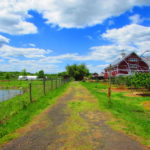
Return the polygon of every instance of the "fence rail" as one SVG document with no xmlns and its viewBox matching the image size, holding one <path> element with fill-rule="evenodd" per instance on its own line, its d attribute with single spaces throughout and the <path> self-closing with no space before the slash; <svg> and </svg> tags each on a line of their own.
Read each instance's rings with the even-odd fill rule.
<svg viewBox="0 0 150 150">
<path fill-rule="evenodd" d="M 21 81 L 17 80 L 11 81 L 0 81 L 0 120 L 0 124 L 11 116 L 17 113 L 22 109 L 27 107 L 30 104 L 39 100 L 40 98 L 45 96 L 67 83 L 70 80 L 66 79 L 58 78 L 54 78 L 52 79 L 48 79 L 33 81 Z M 6 92 L 5 96 L 1 93 L 4 91 Z"/>
</svg>

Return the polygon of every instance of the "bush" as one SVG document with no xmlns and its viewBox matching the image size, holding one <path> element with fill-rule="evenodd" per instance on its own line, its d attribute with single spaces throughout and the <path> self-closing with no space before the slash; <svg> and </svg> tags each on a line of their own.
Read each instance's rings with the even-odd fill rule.
<svg viewBox="0 0 150 150">
<path fill-rule="evenodd" d="M 147 89 L 150 90 L 150 73 L 137 73 L 131 76 L 126 76 L 112 77 L 111 81 L 112 81 L 113 84 L 121 85 L 125 85 L 129 87 L 139 88 L 143 88 L 142 87 Z"/>
</svg>

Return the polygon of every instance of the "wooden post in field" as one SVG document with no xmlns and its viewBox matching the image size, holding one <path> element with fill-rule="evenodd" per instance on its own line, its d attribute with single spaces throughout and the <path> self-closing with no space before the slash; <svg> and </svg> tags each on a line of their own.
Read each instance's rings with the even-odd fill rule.
<svg viewBox="0 0 150 150">
<path fill-rule="evenodd" d="M 60 78 L 60 84 L 62 87 L 62 78 Z"/>
<path fill-rule="evenodd" d="M 43 78 L 43 92 L 45 96 L 46 94 L 46 89 L 45 82 L 45 78 Z"/>
<path fill-rule="evenodd" d="M 59 88 L 61 85 L 61 79 L 59 77 Z"/>
<path fill-rule="evenodd" d="M 56 89 L 56 78 L 54 78 L 54 89 Z"/>
<path fill-rule="evenodd" d="M 57 78 L 57 88 L 59 88 L 59 78 Z"/>
<path fill-rule="evenodd" d="M 111 101 L 111 65 L 110 63 L 109 72 L 109 82 L 108 95 L 108 102 L 110 105 Z"/>
<path fill-rule="evenodd" d="M 63 87 L 64 82 L 63 84 L 63 80 L 65 79 L 61 78 L 61 84 Z"/>
<path fill-rule="evenodd" d="M 32 104 L 32 83 L 29 83 L 29 95 L 30 101 Z"/>
<path fill-rule="evenodd" d="M 56 89 L 56 79 L 54 77 L 54 89 Z"/>
<path fill-rule="evenodd" d="M 56 88 L 58 88 L 58 78 L 56 78 Z"/>
<path fill-rule="evenodd" d="M 53 78 L 52 79 L 52 91 L 54 89 L 54 85 Z"/>
<path fill-rule="evenodd" d="M 59 88 L 61 85 L 61 78 L 59 78 Z"/>
</svg>

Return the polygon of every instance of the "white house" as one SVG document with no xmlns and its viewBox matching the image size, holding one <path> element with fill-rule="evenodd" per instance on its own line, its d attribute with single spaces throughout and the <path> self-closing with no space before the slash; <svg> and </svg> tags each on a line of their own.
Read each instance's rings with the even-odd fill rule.
<svg viewBox="0 0 150 150">
<path fill-rule="evenodd" d="M 38 78 L 38 76 L 20 76 L 19 75 L 18 80 L 37 80 Z"/>
</svg>

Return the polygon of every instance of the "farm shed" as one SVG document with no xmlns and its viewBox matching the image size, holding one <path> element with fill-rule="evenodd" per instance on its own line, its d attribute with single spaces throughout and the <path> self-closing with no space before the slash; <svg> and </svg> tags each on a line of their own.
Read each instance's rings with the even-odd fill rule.
<svg viewBox="0 0 150 150">
<path fill-rule="evenodd" d="M 104 69 L 105 70 L 104 74 L 104 78 L 106 79 L 108 78 L 110 73 L 111 73 L 111 76 L 116 77 L 114 76 L 119 76 L 123 75 L 123 76 L 127 75 L 131 75 L 135 73 L 136 72 L 142 72 L 147 73 L 145 72 L 150 72 L 148 63 L 143 59 L 140 57 L 134 52 L 131 53 L 127 55 L 123 54 L 121 59 L 116 60 L 116 61 L 111 64 L 111 67 L 109 66 Z"/>
<path fill-rule="evenodd" d="M 99 74 L 97 73 L 93 73 L 92 76 L 94 78 L 98 78 L 99 76 Z"/>
<path fill-rule="evenodd" d="M 19 75 L 18 80 L 37 80 L 38 78 L 38 76 L 20 76 Z"/>
</svg>

